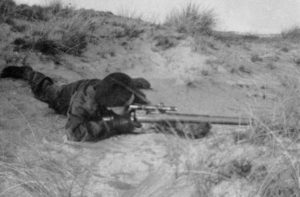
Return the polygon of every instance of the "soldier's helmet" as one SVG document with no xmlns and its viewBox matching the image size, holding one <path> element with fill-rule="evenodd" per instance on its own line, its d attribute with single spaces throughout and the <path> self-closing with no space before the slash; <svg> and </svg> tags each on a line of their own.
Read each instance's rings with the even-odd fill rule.
<svg viewBox="0 0 300 197">
<path fill-rule="evenodd" d="M 103 106 L 110 107 L 115 107 L 127 105 L 129 100 L 131 100 L 131 99 L 134 94 L 134 99 L 132 103 L 141 104 L 148 104 L 150 103 L 143 92 L 139 90 L 143 88 L 140 83 L 141 82 L 140 78 L 139 80 L 132 79 L 131 77 L 124 73 L 119 72 L 115 72 L 110 74 L 104 78 L 100 84 L 95 87 L 96 89 L 96 93 L 95 98 L 98 103 L 99 104 Z M 150 83 L 147 81 L 149 83 L 149 87 L 150 87 Z"/>
</svg>

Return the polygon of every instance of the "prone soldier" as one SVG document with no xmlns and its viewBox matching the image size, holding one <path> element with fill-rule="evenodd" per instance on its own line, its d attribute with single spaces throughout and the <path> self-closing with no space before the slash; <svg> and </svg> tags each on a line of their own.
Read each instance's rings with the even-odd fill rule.
<svg viewBox="0 0 300 197">
<path fill-rule="evenodd" d="M 58 113 L 67 115 L 66 132 L 68 140 L 75 141 L 98 141 L 116 135 L 129 133 L 133 133 L 134 128 L 141 125 L 137 122 L 131 121 L 129 117 L 130 115 L 129 106 L 133 104 L 139 104 L 146 105 L 150 103 L 141 89 L 150 89 L 150 84 L 145 78 L 132 78 L 126 74 L 121 72 L 111 73 L 103 79 L 90 79 L 80 80 L 72 83 L 59 86 L 49 77 L 40 72 L 34 71 L 31 67 L 27 66 L 18 67 L 16 66 L 9 66 L 4 68 L 1 74 L 1 78 L 16 78 L 25 80 L 29 82 L 33 93 L 36 98 L 44 102 L 48 103 L 49 107 L 53 109 Z M 104 117 L 114 117 L 110 121 L 104 120 Z"/>
</svg>

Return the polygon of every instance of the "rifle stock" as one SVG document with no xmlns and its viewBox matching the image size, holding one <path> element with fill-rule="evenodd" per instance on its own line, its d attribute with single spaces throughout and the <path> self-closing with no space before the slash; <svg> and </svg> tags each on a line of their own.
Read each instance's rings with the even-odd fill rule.
<svg viewBox="0 0 300 197">
<path fill-rule="evenodd" d="M 252 121 L 251 119 L 241 117 L 237 117 L 217 116 L 202 115 L 194 114 L 190 114 L 170 113 L 166 113 L 162 114 L 150 114 L 136 115 L 136 119 L 138 122 L 145 123 L 152 123 L 167 122 L 171 122 L 192 123 L 201 123 L 206 122 L 212 124 L 233 125 L 250 125 Z"/>
</svg>

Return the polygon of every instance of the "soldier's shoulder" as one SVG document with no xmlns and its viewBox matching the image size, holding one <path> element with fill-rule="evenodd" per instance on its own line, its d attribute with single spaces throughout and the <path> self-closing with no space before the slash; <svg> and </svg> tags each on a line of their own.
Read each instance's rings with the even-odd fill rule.
<svg viewBox="0 0 300 197">
<path fill-rule="evenodd" d="M 76 87 L 76 91 L 81 91 L 86 92 L 86 89 L 91 86 L 93 87 L 102 82 L 101 81 L 100 79 L 85 79 L 83 80 L 77 81 L 76 85 L 75 85 Z"/>
<path fill-rule="evenodd" d="M 82 82 L 78 87 L 76 91 L 77 92 L 80 94 L 82 94 L 86 96 L 88 96 L 86 95 L 90 96 L 92 99 L 95 93 L 95 88 L 100 82 L 101 84 L 101 80 L 99 79 L 89 79 L 82 81 Z"/>
</svg>

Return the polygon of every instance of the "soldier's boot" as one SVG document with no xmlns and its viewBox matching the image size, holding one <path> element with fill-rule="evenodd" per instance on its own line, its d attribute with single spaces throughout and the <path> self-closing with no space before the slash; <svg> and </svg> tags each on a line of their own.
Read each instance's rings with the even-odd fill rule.
<svg viewBox="0 0 300 197">
<path fill-rule="evenodd" d="M 13 78 L 20 79 L 29 80 L 30 76 L 33 71 L 33 69 L 31 67 L 27 66 L 17 67 L 19 66 L 9 66 L 5 68 L 4 68 L 1 73 L 0 77 L 3 78 Z"/>
</svg>

